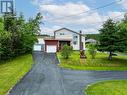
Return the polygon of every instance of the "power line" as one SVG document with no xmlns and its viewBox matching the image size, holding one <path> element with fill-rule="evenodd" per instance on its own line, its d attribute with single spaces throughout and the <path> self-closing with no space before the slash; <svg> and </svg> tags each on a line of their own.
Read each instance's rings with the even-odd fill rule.
<svg viewBox="0 0 127 95">
<path fill-rule="evenodd" d="M 94 8 L 90 10 L 79 13 L 71 15 L 61 17 L 52 19 L 48 19 L 51 20 L 55 20 L 62 19 L 70 17 L 77 16 L 83 14 L 92 12 L 96 10 L 104 8 L 115 4 L 122 1 L 123 0 L 118 0 L 120 1 L 115 1 L 110 3 L 103 6 L 102 6 L 95 8 Z"/>
<path fill-rule="evenodd" d="M 124 15 L 122 14 L 117 16 L 113 18 L 110 19 L 114 19 L 114 20 Z M 103 23 L 107 21 L 105 20 L 106 21 L 98 22 L 97 22 L 91 25 L 96 25 L 97 23 L 100 24 L 98 23 Z M 91 28 L 97 30 L 98 32 L 99 28 L 98 30 L 99 26 L 98 28 Z M 88 29 L 86 26 L 85 29 Z"/>
<path fill-rule="evenodd" d="M 110 17 L 108 17 L 114 20 L 124 15 L 122 14 L 121 14 L 117 16 L 112 18 Z M 97 22 L 93 23 L 92 26 L 93 24 L 102 23 L 106 21 L 106 20 L 105 21 Z"/>
</svg>

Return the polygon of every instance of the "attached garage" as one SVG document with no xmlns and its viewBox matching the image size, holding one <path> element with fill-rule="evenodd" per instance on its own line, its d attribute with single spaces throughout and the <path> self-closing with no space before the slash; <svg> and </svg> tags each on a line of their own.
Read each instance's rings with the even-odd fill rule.
<svg viewBox="0 0 127 95">
<path fill-rule="evenodd" d="M 38 38 L 38 42 L 34 44 L 33 49 L 33 51 L 44 51 L 44 43 L 45 45 L 44 40 L 43 38 Z"/>
<path fill-rule="evenodd" d="M 45 39 L 45 52 L 50 53 L 56 53 L 58 49 L 58 40 L 49 39 Z"/>
<path fill-rule="evenodd" d="M 35 44 L 33 48 L 34 51 L 44 51 L 44 45 L 40 44 Z"/>
<path fill-rule="evenodd" d="M 47 45 L 47 53 L 56 53 L 57 51 L 57 46 L 55 45 Z"/>
</svg>

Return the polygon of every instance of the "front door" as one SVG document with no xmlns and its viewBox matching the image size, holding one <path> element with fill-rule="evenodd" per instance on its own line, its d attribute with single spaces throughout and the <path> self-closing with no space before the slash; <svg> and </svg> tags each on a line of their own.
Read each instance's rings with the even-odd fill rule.
<svg viewBox="0 0 127 95">
<path fill-rule="evenodd" d="M 59 41 L 59 49 L 61 50 L 64 45 L 66 45 L 70 46 L 70 41 Z"/>
</svg>

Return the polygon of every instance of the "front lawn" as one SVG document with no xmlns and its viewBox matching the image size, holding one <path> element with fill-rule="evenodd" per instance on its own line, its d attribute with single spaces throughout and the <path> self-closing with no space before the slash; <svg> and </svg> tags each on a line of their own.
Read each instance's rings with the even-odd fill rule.
<svg viewBox="0 0 127 95">
<path fill-rule="evenodd" d="M 106 81 L 94 84 L 90 86 L 86 89 L 84 89 L 84 93 L 87 93 L 87 95 L 127 95 L 127 80 L 113 80 L 111 81 Z"/>
<path fill-rule="evenodd" d="M 60 61 L 60 65 L 59 66 L 63 68 L 65 68 L 77 70 L 127 70 L 127 56 L 125 55 L 114 56 L 112 61 L 107 60 L 108 54 L 104 53 L 99 53 L 101 52 L 97 53 L 97 54 L 95 59 L 91 59 L 91 57 L 87 52 L 87 59 L 85 60 L 80 60 L 79 56 L 81 56 L 78 54 L 81 54 L 77 51 L 75 51 L 70 58 L 70 59 L 65 60 L 65 58 L 64 60 L 60 54 L 59 52 L 57 55 Z"/>
<path fill-rule="evenodd" d="M 0 64 L 0 95 L 4 95 L 8 92 L 10 88 L 14 86 L 25 74 L 29 71 L 32 65 L 32 63 L 33 63 L 31 54 L 29 54 L 27 55 L 21 56 L 14 59 L 10 61 L 2 62 Z"/>
</svg>

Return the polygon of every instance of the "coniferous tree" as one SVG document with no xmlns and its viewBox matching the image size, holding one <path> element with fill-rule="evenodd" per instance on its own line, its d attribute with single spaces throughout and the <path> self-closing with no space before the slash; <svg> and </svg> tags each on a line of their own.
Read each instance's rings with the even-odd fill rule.
<svg viewBox="0 0 127 95">
<path fill-rule="evenodd" d="M 120 35 L 119 34 L 119 28 L 117 27 L 117 23 L 112 20 L 113 19 L 108 19 L 103 25 L 103 27 L 99 30 L 100 32 L 99 43 L 100 41 L 98 48 L 98 50 L 102 51 L 106 51 L 109 52 L 109 56 L 108 59 L 111 60 L 112 60 L 113 51 L 114 52 L 118 51 L 121 52 L 124 50 L 125 46 L 123 40 L 122 40 Z"/>
</svg>

